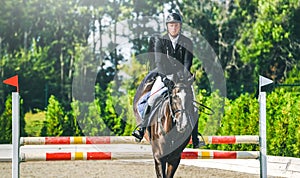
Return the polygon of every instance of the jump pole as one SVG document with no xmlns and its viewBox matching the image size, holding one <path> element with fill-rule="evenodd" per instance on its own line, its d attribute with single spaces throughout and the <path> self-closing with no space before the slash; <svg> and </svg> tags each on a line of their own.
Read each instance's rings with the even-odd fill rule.
<svg viewBox="0 0 300 178">
<path fill-rule="evenodd" d="M 134 137 L 130 136 L 90 136 L 82 137 L 79 136 L 75 137 L 21 137 L 20 140 L 20 145 L 47 145 L 56 144 L 54 145 L 61 144 L 149 144 L 149 142 L 148 141 L 144 139 L 140 142 L 136 142 Z M 207 144 L 235 144 L 244 143 L 259 144 L 259 136 L 255 135 L 244 135 L 240 136 L 236 135 L 237 136 L 207 136 L 199 137 L 199 140 L 204 141 L 206 145 Z M 190 140 L 190 145 L 192 142 L 192 140 Z"/>
<path fill-rule="evenodd" d="M 17 75 L 3 81 L 4 84 L 15 86 L 17 88 L 17 92 L 12 92 L 12 178 L 19 178 L 19 174 L 20 166 L 19 167 L 20 159 L 19 155 L 20 143 L 20 126 L 19 115 L 20 117 L 19 110 L 19 90 L 18 79 L 18 75 Z"/>
<path fill-rule="evenodd" d="M 273 81 L 269 79 L 262 76 L 259 76 L 259 105 L 260 127 L 259 129 L 260 133 L 260 176 L 262 178 L 267 178 L 267 153 L 266 134 L 266 92 L 262 92 L 260 87 L 273 83 Z"/>
<path fill-rule="evenodd" d="M 153 159 L 153 152 L 36 152 L 34 153 L 21 153 L 21 161 L 45 161 L 76 160 L 111 160 L 134 159 Z M 181 159 L 259 159 L 259 151 L 228 151 L 206 150 L 201 150 L 185 149 L 181 154 Z"/>
</svg>

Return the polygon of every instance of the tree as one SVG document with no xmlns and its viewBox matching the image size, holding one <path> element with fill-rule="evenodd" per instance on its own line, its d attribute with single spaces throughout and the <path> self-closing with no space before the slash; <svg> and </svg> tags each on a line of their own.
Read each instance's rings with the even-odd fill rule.
<svg viewBox="0 0 300 178">
<path fill-rule="evenodd" d="M 289 17 L 293 17 L 299 7 L 298 1 L 290 1 L 282 0 L 274 2 L 262 1 L 258 1 L 258 8 L 255 13 L 257 17 L 255 21 L 251 24 L 247 23 L 242 26 L 246 28 L 242 32 L 240 38 L 236 44 L 241 60 L 247 68 L 253 75 L 246 75 L 253 80 L 253 84 L 257 82 L 258 75 L 263 75 L 272 79 L 276 82 L 283 82 L 286 77 L 286 73 L 291 70 L 292 65 L 294 65 L 296 60 L 295 56 L 298 56 L 296 51 L 299 51 L 298 43 L 296 39 L 291 36 L 291 34 L 295 34 L 292 22 Z M 251 88 L 254 88 L 254 84 Z M 254 89 L 248 91 L 254 91 Z"/>
<path fill-rule="evenodd" d="M 16 121 L 12 121 L 12 96 L 10 95 L 8 95 L 6 99 L 4 111 L 0 116 L 0 126 L 1 130 L 0 131 L 0 143 L 6 143 L 4 144 L 12 143 L 12 122 L 18 122 Z M 20 129 L 19 132 L 21 137 L 23 137 L 27 136 L 27 133 L 25 131 L 25 126 L 24 113 L 22 108 L 23 102 L 22 98 L 21 100 L 20 98 L 19 105 L 20 103 L 19 110 L 19 125 Z"/>
<path fill-rule="evenodd" d="M 68 136 L 79 136 L 83 135 L 82 130 L 79 125 L 78 122 L 80 114 L 79 103 L 78 101 L 73 101 L 71 104 L 71 108 L 73 108 L 69 112 L 65 118 L 64 123 L 64 127 L 63 125 L 64 130 L 63 135 Z"/>
<path fill-rule="evenodd" d="M 111 131 L 109 129 L 109 125 L 107 125 L 101 115 L 101 107 L 99 99 L 95 99 L 94 102 L 88 103 L 90 102 L 80 102 L 80 106 L 81 112 L 80 116 L 78 118 L 78 125 L 81 129 L 83 134 L 87 136 L 94 136 L 111 135 Z"/>
<path fill-rule="evenodd" d="M 63 109 L 61 105 L 53 95 L 49 97 L 49 102 L 46 113 L 46 119 L 44 123 L 44 127 L 43 127 L 41 135 L 44 136 L 58 136 L 62 135 L 64 130 L 63 130 L 65 115 Z"/>
<path fill-rule="evenodd" d="M 0 129 L 1 127 L 0 133 L 1 131 L 0 138 L 0 143 L 3 144 L 7 144 L 12 142 L 12 97 L 13 96 L 9 95 L 6 100 L 5 104 L 5 108 L 4 111 L 0 117 Z"/>
</svg>

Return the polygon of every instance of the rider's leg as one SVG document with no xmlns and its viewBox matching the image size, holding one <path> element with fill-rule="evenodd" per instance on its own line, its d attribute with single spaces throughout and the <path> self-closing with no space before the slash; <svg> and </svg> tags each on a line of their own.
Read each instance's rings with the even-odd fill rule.
<svg viewBox="0 0 300 178">
<path fill-rule="evenodd" d="M 147 104 L 145 108 L 145 110 L 142 116 L 142 120 L 143 119 L 139 126 L 132 132 L 132 136 L 136 137 L 140 142 L 143 138 L 147 124 L 148 119 L 146 119 L 148 115 L 150 112 L 150 106 Z"/>
<path fill-rule="evenodd" d="M 192 132 L 192 138 L 193 148 L 199 148 L 200 146 L 200 142 L 198 136 L 198 119 L 197 122 L 196 121 L 195 126 Z"/>
<path fill-rule="evenodd" d="M 143 137 L 145 132 L 146 127 L 149 125 L 149 114 L 151 110 L 151 108 L 154 104 L 156 100 L 160 95 L 168 89 L 164 86 L 164 84 L 160 76 L 158 76 L 157 75 L 156 80 L 153 85 L 151 90 L 149 99 L 148 100 L 146 105 L 145 110 L 142 116 L 142 122 L 138 127 L 138 129 L 133 131 L 132 134 L 132 135 L 136 137 L 137 139 L 142 140 Z"/>
<path fill-rule="evenodd" d="M 198 121 L 199 117 L 198 110 L 197 108 L 193 108 L 193 118 L 195 122 L 195 124 L 194 128 L 192 132 L 192 138 L 193 148 L 199 148 L 200 146 L 200 142 L 198 136 Z M 194 91 L 193 86 L 191 86 L 193 95 L 193 100 L 195 100 L 195 95 Z"/>
</svg>

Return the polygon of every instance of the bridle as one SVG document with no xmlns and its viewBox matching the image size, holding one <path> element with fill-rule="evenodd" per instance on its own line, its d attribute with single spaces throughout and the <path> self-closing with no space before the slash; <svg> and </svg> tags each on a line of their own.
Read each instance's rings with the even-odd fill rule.
<svg viewBox="0 0 300 178">
<path fill-rule="evenodd" d="M 184 108 L 182 109 L 177 109 L 174 111 L 172 107 L 173 103 L 174 105 L 173 96 L 174 98 L 173 90 L 177 88 L 184 89 L 184 88 L 188 89 L 190 86 L 183 83 L 178 83 L 172 88 L 168 89 L 167 93 L 158 103 L 158 107 L 162 105 L 164 101 L 168 100 L 169 109 L 171 118 L 172 118 L 173 123 L 177 124 L 176 123 L 176 113 L 178 113 L 180 112 L 181 114 L 189 112 L 189 110 Z M 209 115 L 213 115 L 214 113 L 214 111 L 210 108 L 194 100 L 191 100 L 193 108 L 193 109 L 195 108 L 200 109 L 200 107 L 204 108 L 210 111 L 210 113 L 204 112 L 202 112 Z M 163 127 L 162 122 L 162 117 L 158 117 L 158 122 L 159 124 L 163 135 L 166 135 L 166 132 Z M 192 94 L 187 94 L 190 95 Z"/>
<path fill-rule="evenodd" d="M 173 123 L 176 123 L 176 118 L 175 114 L 179 112 L 187 112 L 186 109 L 178 109 L 174 111 L 173 111 L 172 107 L 173 101 L 173 95 L 172 93 L 174 89 L 179 87 L 180 86 L 176 85 L 172 88 L 169 88 L 164 96 L 162 97 L 158 103 L 157 102 L 156 108 L 161 108 L 164 102 L 167 100 L 169 108 L 171 118 Z M 157 121 L 161 130 L 161 131 L 163 135 L 166 135 L 167 132 L 165 130 L 162 124 L 162 116 L 158 116 L 158 120 Z"/>
<path fill-rule="evenodd" d="M 175 120 L 175 114 L 179 112 L 182 114 L 186 112 L 188 111 L 184 108 L 185 109 L 176 109 L 175 112 L 172 108 L 172 105 L 175 104 L 177 104 L 173 102 L 173 94 L 171 92 L 173 91 L 168 91 L 168 96 L 169 100 L 168 104 L 169 102 L 169 107 L 172 119 L 173 119 L 174 122 Z M 183 84 L 180 83 L 180 85 L 177 84 L 177 86 L 176 84 L 172 90 L 174 90 L 176 88 L 187 88 L 187 86 L 186 85 L 182 86 Z"/>
</svg>

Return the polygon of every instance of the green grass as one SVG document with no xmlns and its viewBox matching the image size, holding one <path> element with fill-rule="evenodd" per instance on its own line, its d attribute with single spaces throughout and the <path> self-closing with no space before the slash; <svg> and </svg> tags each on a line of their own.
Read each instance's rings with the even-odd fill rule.
<svg viewBox="0 0 300 178">
<path fill-rule="evenodd" d="M 45 121 L 45 112 L 43 111 L 39 111 L 41 112 L 35 113 L 29 112 L 25 114 L 25 123 L 26 121 L 25 127 L 25 131 L 28 135 L 29 136 L 40 136 L 41 130 L 43 126 L 43 122 Z"/>
</svg>

